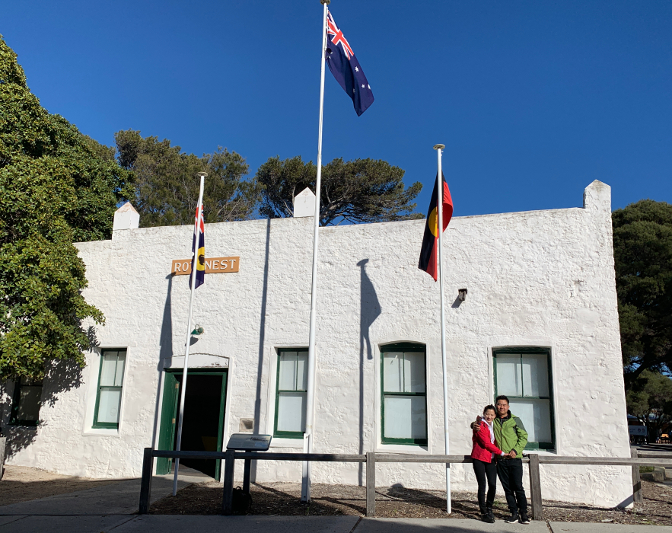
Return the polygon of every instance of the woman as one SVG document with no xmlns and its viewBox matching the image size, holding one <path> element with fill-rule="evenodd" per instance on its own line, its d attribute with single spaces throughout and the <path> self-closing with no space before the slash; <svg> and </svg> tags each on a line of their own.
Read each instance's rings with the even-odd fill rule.
<svg viewBox="0 0 672 533">
<path fill-rule="evenodd" d="M 496 416 L 494 405 L 489 405 L 484 408 L 483 417 L 480 421 L 480 429 L 472 436 L 473 446 L 471 456 L 473 460 L 473 467 L 478 483 L 478 496 L 479 506 L 483 521 L 490 523 L 496 522 L 492 510 L 496 489 L 496 483 L 497 475 L 496 466 L 493 460 L 495 454 L 502 456 L 506 455 L 494 444 L 493 422 Z M 486 479 L 488 487 L 486 500 Z"/>
</svg>

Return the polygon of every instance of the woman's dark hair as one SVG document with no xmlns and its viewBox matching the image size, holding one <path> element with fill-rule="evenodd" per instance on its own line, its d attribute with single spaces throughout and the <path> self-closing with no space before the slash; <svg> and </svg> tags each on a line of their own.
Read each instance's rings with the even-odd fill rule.
<svg viewBox="0 0 672 533">
<path fill-rule="evenodd" d="M 500 395 L 496 397 L 496 402 L 502 400 L 506 401 L 508 405 L 509 402 L 510 404 L 508 397 L 504 395 Z"/>
<path fill-rule="evenodd" d="M 487 405 L 483 410 L 483 414 L 485 414 L 487 410 L 492 410 L 496 413 L 497 412 L 494 406 L 492 405 Z"/>
</svg>

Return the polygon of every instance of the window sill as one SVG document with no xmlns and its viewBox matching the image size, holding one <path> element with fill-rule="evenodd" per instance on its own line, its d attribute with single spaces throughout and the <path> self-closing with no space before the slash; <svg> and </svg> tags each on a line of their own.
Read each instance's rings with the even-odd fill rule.
<svg viewBox="0 0 672 533">
<path fill-rule="evenodd" d="M 375 452 L 378 453 L 410 453 L 422 455 L 429 455 L 428 444 L 402 444 L 392 443 L 388 444 L 384 443 L 378 443 Z"/>
<path fill-rule="evenodd" d="M 304 439 L 299 439 L 279 437 L 272 438 L 270 448 L 288 448 L 299 449 L 303 450 Z"/>
<path fill-rule="evenodd" d="M 110 428 L 90 428 L 82 432 L 82 436 L 103 436 L 120 437 L 120 433 L 118 429 Z"/>
<path fill-rule="evenodd" d="M 537 454 L 541 456 L 556 456 L 558 455 L 557 450 L 541 449 L 536 450 L 532 449 L 530 450 L 524 450 L 523 452 L 523 456 L 526 456 L 530 454 Z"/>
</svg>

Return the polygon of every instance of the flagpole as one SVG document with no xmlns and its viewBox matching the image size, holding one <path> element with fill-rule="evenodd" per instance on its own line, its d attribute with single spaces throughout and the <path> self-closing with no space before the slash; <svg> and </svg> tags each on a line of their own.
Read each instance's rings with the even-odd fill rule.
<svg viewBox="0 0 672 533">
<path fill-rule="evenodd" d="M 320 214 L 320 205 L 322 162 L 322 149 L 325 67 L 326 33 L 328 6 L 331 0 L 321 0 L 323 7 L 322 42 L 321 56 L 320 99 L 318 139 L 317 172 L 315 191 L 314 231 L 311 294 L 309 345 L 307 376 L 306 423 L 304 438 L 304 453 L 311 453 L 313 447 L 315 379 L 316 356 L 315 351 L 317 284 L 317 267 Z M 311 465 L 309 461 L 303 461 L 301 502 L 310 502 L 310 477 Z"/>
<path fill-rule="evenodd" d="M 443 144 L 438 144 L 433 147 L 437 152 L 438 171 L 437 174 L 438 223 L 437 227 L 438 233 L 438 271 L 440 290 L 440 309 L 441 343 L 443 378 L 444 412 L 444 430 L 445 454 L 449 455 L 449 432 L 448 409 L 448 388 L 446 354 L 445 323 L 445 313 L 444 290 L 442 270 L 443 263 L 442 258 L 443 211 L 443 202 L 444 192 L 442 168 L 442 152 L 445 147 Z M 446 463 L 446 487 L 447 513 L 451 515 L 451 493 L 450 470 L 450 463 Z"/>
<path fill-rule="evenodd" d="M 181 442 L 187 381 L 187 375 L 190 346 L 190 339 L 192 328 L 192 315 L 195 292 L 197 256 L 198 252 L 198 230 L 202 213 L 201 209 L 204 189 L 204 180 L 207 175 L 204 171 L 197 174 L 200 178 L 200 186 L 194 234 L 195 238 L 193 255 L 192 260 L 191 285 L 191 291 L 188 316 L 188 323 L 186 339 L 180 403 L 177 436 L 176 451 L 180 451 L 181 447 Z M 175 462 L 173 486 L 173 496 L 175 496 L 177 491 L 178 474 L 179 466 L 179 458 L 175 458 Z"/>
</svg>

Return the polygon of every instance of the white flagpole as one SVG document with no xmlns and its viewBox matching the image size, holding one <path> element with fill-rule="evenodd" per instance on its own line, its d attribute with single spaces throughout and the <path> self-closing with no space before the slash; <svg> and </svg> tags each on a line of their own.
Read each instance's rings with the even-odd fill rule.
<svg viewBox="0 0 672 533">
<path fill-rule="evenodd" d="M 312 449 L 314 434 L 313 436 L 316 355 L 315 350 L 316 316 L 317 290 L 317 272 L 318 244 L 320 217 L 320 198 L 321 188 L 323 119 L 324 95 L 326 35 L 328 6 L 331 0 L 321 0 L 323 7 L 321 62 L 320 93 L 317 168 L 315 198 L 313 253 L 311 295 L 309 344 L 307 377 L 306 422 L 304 437 L 304 452 L 310 453 Z M 303 461 L 301 502 L 310 502 L 310 474 L 311 466 L 309 461 Z"/>
<path fill-rule="evenodd" d="M 194 251 L 192 259 L 191 286 L 191 291 L 188 318 L 188 324 L 185 347 L 185 352 L 179 413 L 176 451 L 180 451 L 184 413 L 185 395 L 186 395 L 188 363 L 190 347 L 190 339 L 192 327 L 192 313 L 195 293 L 196 271 L 196 267 L 198 248 L 198 233 L 202 212 L 201 208 L 202 204 L 204 187 L 204 180 L 207 174 L 200 171 L 200 187 L 197 211 L 198 216 L 195 220 L 194 239 Z M 178 474 L 179 466 L 179 458 L 176 458 L 175 462 L 173 488 L 173 496 L 175 496 L 177 491 Z"/>
<path fill-rule="evenodd" d="M 438 144 L 433 147 L 437 151 L 438 171 L 437 175 L 438 207 L 438 270 L 440 290 L 440 311 L 441 341 L 443 380 L 444 406 L 444 428 L 445 454 L 449 455 L 449 431 L 448 408 L 448 388 L 446 354 L 445 325 L 445 314 L 444 291 L 442 268 L 442 244 L 443 222 L 443 193 L 442 152 L 445 147 L 443 144 Z M 446 463 L 446 487 L 447 513 L 451 515 L 451 494 L 450 471 L 450 463 Z"/>
</svg>

